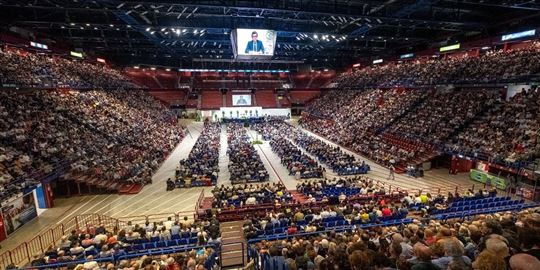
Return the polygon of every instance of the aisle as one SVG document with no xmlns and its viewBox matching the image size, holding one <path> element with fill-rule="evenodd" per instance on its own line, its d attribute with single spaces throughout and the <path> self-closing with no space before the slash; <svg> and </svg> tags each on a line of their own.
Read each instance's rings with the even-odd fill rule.
<svg viewBox="0 0 540 270">
<path fill-rule="evenodd" d="M 219 167 L 219 171 L 218 175 L 217 186 L 225 185 L 229 185 L 231 184 L 230 177 L 230 172 L 228 168 L 229 162 L 229 156 L 227 155 L 227 151 L 228 145 L 227 140 L 226 125 L 222 124 L 221 128 L 220 139 L 220 148 L 218 165 Z"/>
<path fill-rule="evenodd" d="M 30 240 L 44 230 L 61 223 L 66 222 L 75 216 L 83 214 L 98 213 L 114 217 L 138 216 L 159 213 L 173 213 L 183 211 L 192 211 L 194 207 L 201 190 L 205 189 L 205 194 L 209 194 L 210 188 L 176 189 L 167 193 L 165 183 L 168 178 L 173 176 L 179 160 L 187 157 L 202 129 L 202 123 L 190 123 L 187 127 L 190 133 L 178 145 L 153 176 L 153 184 L 145 186 L 139 194 L 131 195 L 108 194 L 96 195 L 89 195 L 67 198 L 59 198 L 54 201 L 55 207 L 46 211 L 40 216 L 24 226 L 2 242 L 2 251 L 14 248 L 23 242 Z"/>
</svg>

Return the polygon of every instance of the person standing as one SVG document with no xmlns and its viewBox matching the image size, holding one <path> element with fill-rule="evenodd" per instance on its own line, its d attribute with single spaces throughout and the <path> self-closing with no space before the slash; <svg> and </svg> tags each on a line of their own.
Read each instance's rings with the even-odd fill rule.
<svg viewBox="0 0 540 270">
<path fill-rule="evenodd" d="M 395 178 L 394 174 L 395 168 L 393 164 L 390 164 L 389 170 L 389 174 L 387 180 L 395 180 Z"/>
</svg>

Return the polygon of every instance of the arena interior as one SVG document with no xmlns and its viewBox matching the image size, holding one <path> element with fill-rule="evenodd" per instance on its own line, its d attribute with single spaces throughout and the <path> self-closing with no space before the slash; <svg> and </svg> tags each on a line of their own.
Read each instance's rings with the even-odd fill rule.
<svg viewBox="0 0 540 270">
<path fill-rule="evenodd" d="M 277 0 L 273 1 L 215 0 L 195 1 L 169 0 L 0 0 L 0 269 L 153 270 L 207 270 L 230 269 L 277 270 L 507 270 L 540 270 L 540 263 L 540 27 L 540 1 L 523 0 Z"/>
</svg>

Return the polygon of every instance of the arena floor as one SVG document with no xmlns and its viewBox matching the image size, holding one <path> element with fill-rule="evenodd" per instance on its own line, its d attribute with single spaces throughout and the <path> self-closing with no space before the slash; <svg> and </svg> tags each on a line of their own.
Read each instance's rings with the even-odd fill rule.
<svg viewBox="0 0 540 270">
<path fill-rule="evenodd" d="M 175 213 L 185 211 L 193 211 L 198 198 L 203 189 L 207 197 L 211 188 L 176 189 L 168 192 L 165 191 L 165 182 L 168 178 L 173 177 L 176 166 L 180 160 L 187 157 L 202 129 L 202 123 L 192 122 L 186 125 L 190 133 L 186 137 L 174 150 L 153 177 L 153 184 L 145 187 L 138 195 L 124 195 L 112 194 L 83 196 L 68 198 L 60 198 L 55 200 L 55 207 L 46 211 L 40 216 L 24 226 L 3 242 L 1 251 L 12 249 L 24 241 L 28 241 L 42 231 L 67 221 L 77 215 L 93 213 L 97 213 L 117 218 L 165 213 Z M 427 171 L 424 178 L 413 178 L 397 174 L 394 181 L 387 181 L 389 170 L 365 158 L 355 154 L 359 158 L 366 161 L 371 167 L 369 177 L 401 189 L 414 190 L 420 189 L 434 191 L 440 188 L 444 191 L 454 189 L 457 185 L 463 188 L 472 186 L 475 182 L 468 179 L 468 174 L 449 175 L 447 169 L 439 169 Z M 271 151 L 268 141 L 255 146 L 261 157 L 264 164 L 270 175 L 270 182 L 283 182 L 288 189 L 295 189 L 297 182 L 280 163 L 280 159 Z M 228 159 L 226 152 L 227 146 L 225 128 L 222 128 L 220 157 L 219 161 L 220 169 L 218 185 L 229 184 Z M 328 178 L 335 176 L 327 166 Z M 254 139 L 257 135 L 254 131 L 249 132 Z"/>
</svg>

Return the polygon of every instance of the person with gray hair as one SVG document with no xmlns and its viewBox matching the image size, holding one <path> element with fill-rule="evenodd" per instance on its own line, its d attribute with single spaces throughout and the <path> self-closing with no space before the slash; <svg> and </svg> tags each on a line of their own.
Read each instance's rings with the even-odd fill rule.
<svg viewBox="0 0 540 270">
<path fill-rule="evenodd" d="M 540 269 L 540 261 L 535 257 L 531 255 L 524 253 L 520 253 L 512 256 L 509 261 L 510 268 L 513 270 L 535 270 Z"/>
</svg>

